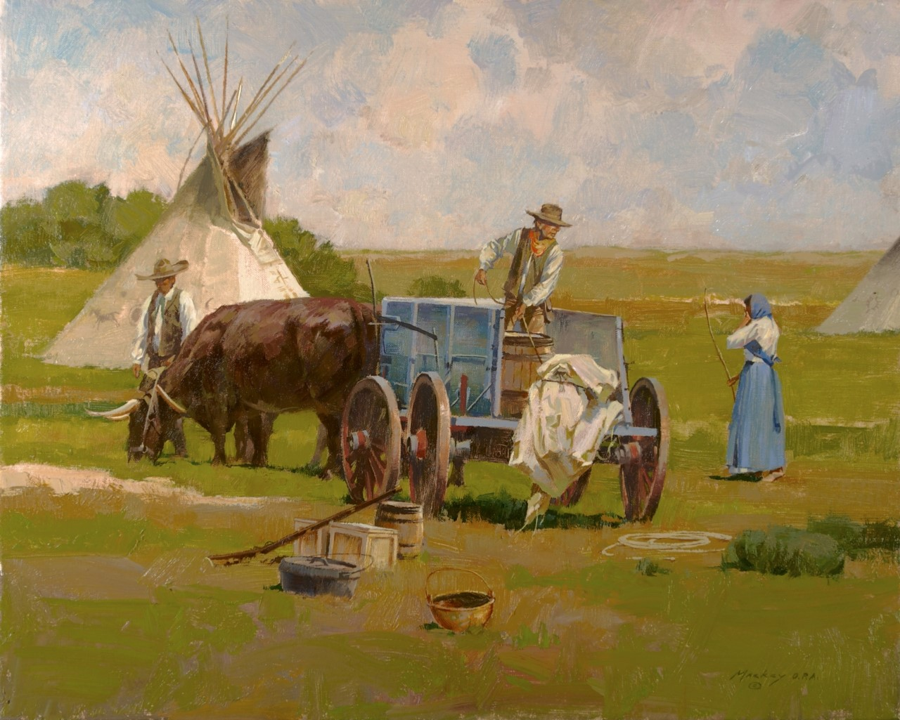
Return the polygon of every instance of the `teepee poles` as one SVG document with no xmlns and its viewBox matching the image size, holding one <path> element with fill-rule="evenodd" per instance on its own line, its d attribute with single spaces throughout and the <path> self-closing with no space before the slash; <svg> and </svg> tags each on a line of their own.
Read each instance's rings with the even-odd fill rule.
<svg viewBox="0 0 900 720">
<path fill-rule="evenodd" d="M 247 120 L 256 110 L 262 100 L 268 93 L 271 88 L 270 83 L 273 77 L 284 63 L 287 59 L 293 46 L 293 44 L 288 51 L 279 62 L 271 71 L 244 112 L 240 117 L 235 127 L 226 136 L 226 141 L 231 142 L 235 134 Z M 295 56 L 289 65 L 276 79 L 272 86 L 281 78 L 298 56 Z"/>
<path fill-rule="evenodd" d="M 282 85 L 264 108 L 260 112 L 255 120 L 246 127 L 243 131 L 233 142 L 237 145 L 250 131 L 266 113 L 271 105 L 306 64 L 307 60 L 305 58 L 298 66 L 291 75 Z"/>
<path fill-rule="evenodd" d="M 189 48 L 196 75 L 197 84 L 201 97 L 205 117 L 209 126 L 214 129 L 208 106 L 204 87 L 197 60 L 192 43 L 189 39 Z"/>
<path fill-rule="evenodd" d="M 183 98 L 197 118 L 201 119 L 201 113 L 192 100 L 176 78 L 174 74 L 163 59 L 160 57 L 161 61 L 181 93 Z"/>
<path fill-rule="evenodd" d="M 210 121 L 207 113 L 204 113 L 202 109 L 205 103 L 201 98 L 187 69 L 181 59 L 171 33 L 168 33 L 169 38 L 172 48 L 176 55 L 180 67 L 194 98 L 194 103 L 190 106 L 203 126 L 210 130 Z M 187 93 L 182 89 L 183 94 Z"/>
<path fill-rule="evenodd" d="M 197 27 L 209 89 L 210 95 L 210 101 L 216 121 L 216 131 L 220 133 L 221 127 L 221 117 L 219 116 L 218 109 L 211 72 L 208 59 L 208 55 L 199 19 L 197 17 Z"/>
<path fill-rule="evenodd" d="M 167 35 L 184 79 L 179 80 L 163 59 L 164 66 L 191 110 L 206 130 L 216 153 L 225 167 L 230 153 L 250 132 L 267 112 L 273 103 L 306 65 L 307 59 L 301 61 L 299 55 L 291 55 L 293 44 L 269 73 L 243 112 L 238 112 L 243 85 L 243 78 L 239 81 L 237 90 L 228 95 L 229 40 L 226 36 L 222 85 L 221 110 L 215 90 L 208 52 L 198 17 L 197 28 L 205 75 L 205 82 L 192 42 L 188 42 L 193 70 L 193 75 L 184 62 L 171 33 Z M 232 113 L 230 124 L 227 118 Z"/>
<path fill-rule="evenodd" d="M 234 112 L 232 116 L 231 129 L 234 129 L 238 115 L 238 108 L 242 92 L 243 82 L 243 78 L 241 78 L 239 82 L 237 93 L 237 99 L 235 105 Z"/>
<path fill-rule="evenodd" d="M 198 17 L 197 28 L 203 64 L 202 70 L 191 39 L 188 45 L 193 74 L 180 53 L 171 32 L 167 32 L 170 45 L 176 56 L 183 78 L 179 79 L 164 59 L 163 64 L 190 109 L 200 122 L 207 136 L 212 155 L 219 167 L 224 181 L 225 201 L 230 211 L 237 215 L 241 214 L 238 208 L 239 203 L 246 206 L 246 212 L 255 226 L 261 222 L 234 176 L 234 169 L 230 164 L 232 155 L 239 145 L 264 116 L 273 103 L 306 65 L 307 59 L 300 61 L 299 55 L 292 55 L 293 44 L 269 73 L 244 110 L 239 111 L 243 87 L 243 77 L 239 80 L 236 90 L 228 94 L 229 42 L 226 36 L 220 106 L 215 89 L 208 51 L 200 22 Z"/>
<path fill-rule="evenodd" d="M 223 84 L 222 91 L 222 101 L 223 107 L 221 117 L 223 122 L 227 120 L 227 116 L 228 110 L 225 103 L 227 95 L 228 60 L 229 50 L 229 23 L 226 19 L 226 36 L 224 56 Z M 219 131 L 222 132 L 222 127 L 220 126 Z"/>
</svg>

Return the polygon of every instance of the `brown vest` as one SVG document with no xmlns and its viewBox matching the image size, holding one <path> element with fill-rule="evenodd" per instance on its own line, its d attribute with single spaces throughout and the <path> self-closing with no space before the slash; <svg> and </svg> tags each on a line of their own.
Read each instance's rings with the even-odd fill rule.
<svg viewBox="0 0 900 720">
<path fill-rule="evenodd" d="M 531 254 L 530 229 L 526 228 L 522 230 L 516 250 L 514 254 L 507 280 L 504 286 L 504 291 L 507 298 L 514 298 L 519 300 L 540 282 L 550 250 L 555 244 L 555 240 L 547 246 L 544 252 L 540 257 L 532 256 L 531 270 L 525 279 L 522 295 L 518 295 L 518 286 L 522 267 Z"/>
<path fill-rule="evenodd" d="M 181 290 L 177 287 L 170 298 L 166 303 L 163 313 L 163 321 L 160 333 L 158 356 L 167 357 L 177 354 L 181 347 L 183 332 L 179 311 Z M 153 353 L 152 344 L 156 329 L 157 305 L 160 295 L 159 291 L 155 291 L 151 297 L 148 322 L 147 353 Z"/>
</svg>

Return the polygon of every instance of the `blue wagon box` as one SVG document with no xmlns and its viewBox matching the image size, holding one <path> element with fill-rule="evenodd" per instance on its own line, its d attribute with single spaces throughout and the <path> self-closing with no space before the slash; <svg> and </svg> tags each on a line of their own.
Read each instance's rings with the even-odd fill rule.
<svg viewBox="0 0 900 720">
<path fill-rule="evenodd" d="M 630 386 L 624 352 L 623 321 L 619 316 L 556 309 L 542 336 L 515 335 L 504 331 L 504 308 L 491 300 L 389 297 L 383 299 L 378 323 L 380 330 L 379 374 L 359 381 L 346 400 L 342 424 L 344 474 L 352 497 L 357 503 L 397 483 L 401 472 L 409 475 L 410 500 L 422 506 L 425 518 L 439 515 L 450 476 L 462 484 L 464 466 L 468 459 L 508 463 L 527 389 L 537 376 L 537 366 L 553 353 L 590 356 L 598 366 L 612 372 L 618 382 L 613 398 L 622 404 L 621 416 L 596 454 L 595 463 L 617 464 L 625 520 L 648 521 L 656 511 L 664 484 L 669 446 L 668 404 L 661 384 L 653 378 L 642 378 Z M 589 471 L 571 485 L 560 499 L 563 505 L 577 502 L 588 482 Z"/>
</svg>

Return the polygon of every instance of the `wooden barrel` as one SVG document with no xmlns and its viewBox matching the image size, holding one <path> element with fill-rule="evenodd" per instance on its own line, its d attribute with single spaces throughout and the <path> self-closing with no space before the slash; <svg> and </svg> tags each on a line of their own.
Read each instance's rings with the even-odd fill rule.
<svg viewBox="0 0 900 720">
<path fill-rule="evenodd" d="M 398 533 L 398 557 L 405 558 L 415 557 L 420 553 L 424 536 L 423 508 L 419 504 L 394 501 L 385 501 L 378 504 L 376 511 L 374 524 L 379 527 L 395 529 Z"/>
<path fill-rule="evenodd" d="M 531 334 L 515 332 L 507 332 L 504 337 L 502 360 L 501 391 L 501 415 L 508 417 L 520 417 L 527 403 L 528 391 L 532 384 L 538 379 L 537 368 L 554 354 L 553 338 L 542 334 Z"/>
</svg>

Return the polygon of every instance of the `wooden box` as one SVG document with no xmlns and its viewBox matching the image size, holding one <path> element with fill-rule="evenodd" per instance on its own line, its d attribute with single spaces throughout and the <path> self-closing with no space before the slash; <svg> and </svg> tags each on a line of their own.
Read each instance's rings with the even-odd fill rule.
<svg viewBox="0 0 900 720">
<path fill-rule="evenodd" d="M 312 556 L 327 557 L 328 549 L 328 525 L 295 539 L 293 543 L 293 556 Z M 297 518 L 294 522 L 294 530 L 299 530 L 319 522 L 318 520 L 302 519 Z"/>
<path fill-rule="evenodd" d="M 384 569 L 393 567 L 397 561 L 398 547 L 398 531 L 393 529 L 358 523 L 332 523 L 328 528 L 328 557 L 343 560 L 364 566 L 368 565 L 367 556 L 372 560 L 371 569 Z"/>
</svg>

